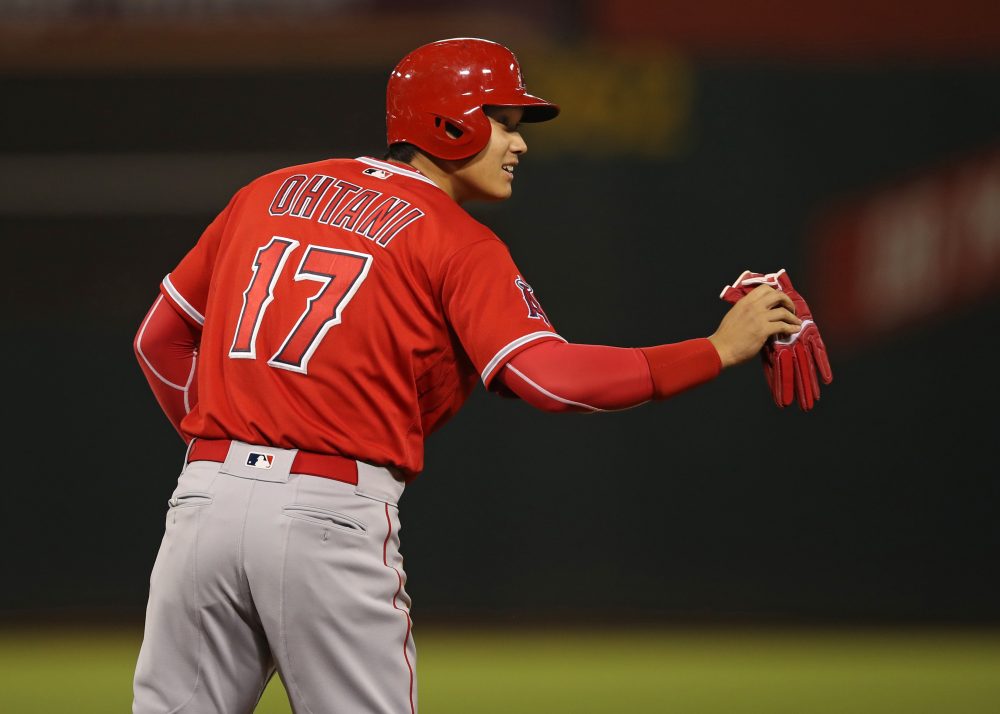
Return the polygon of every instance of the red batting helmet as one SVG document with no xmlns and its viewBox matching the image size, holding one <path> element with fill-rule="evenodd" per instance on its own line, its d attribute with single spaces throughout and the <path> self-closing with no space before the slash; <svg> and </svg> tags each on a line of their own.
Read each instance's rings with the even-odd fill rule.
<svg viewBox="0 0 1000 714">
<path fill-rule="evenodd" d="M 400 61 L 389 76 L 386 105 L 387 145 L 407 141 L 433 156 L 448 160 L 462 159 L 476 154 L 487 145 L 491 132 L 489 120 L 481 109 L 485 106 L 510 106 L 525 107 L 522 122 L 540 122 L 555 118 L 560 107 L 526 92 L 517 59 L 509 49 L 497 43 L 477 38 L 455 38 L 434 42 L 417 48 Z"/>
</svg>

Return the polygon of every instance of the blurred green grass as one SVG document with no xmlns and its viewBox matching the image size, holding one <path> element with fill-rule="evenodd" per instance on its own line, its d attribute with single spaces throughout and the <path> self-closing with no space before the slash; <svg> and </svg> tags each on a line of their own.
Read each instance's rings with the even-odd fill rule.
<svg viewBox="0 0 1000 714">
<path fill-rule="evenodd" d="M 696 628 L 508 630 L 416 627 L 420 709 L 425 714 L 561 713 L 666 712 L 677 714 L 804 714 L 995 714 L 1000 711 L 1000 632 L 925 630 L 791 630 Z M 22 714 L 71 712 L 81 714 L 130 712 L 132 672 L 142 633 L 136 629 L 45 629 L 0 631 L 0 711 Z M 257 710 L 261 714 L 290 712 L 280 681 L 275 676 Z"/>
</svg>

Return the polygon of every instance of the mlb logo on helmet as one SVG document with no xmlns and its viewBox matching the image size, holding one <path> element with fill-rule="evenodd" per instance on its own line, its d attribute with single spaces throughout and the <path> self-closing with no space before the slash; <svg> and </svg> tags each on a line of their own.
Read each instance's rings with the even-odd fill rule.
<svg viewBox="0 0 1000 714">
<path fill-rule="evenodd" d="M 263 469 L 270 469 L 272 465 L 274 457 L 274 455 L 257 452 L 250 452 L 247 458 L 246 465 L 251 467 Z"/>
</svg>

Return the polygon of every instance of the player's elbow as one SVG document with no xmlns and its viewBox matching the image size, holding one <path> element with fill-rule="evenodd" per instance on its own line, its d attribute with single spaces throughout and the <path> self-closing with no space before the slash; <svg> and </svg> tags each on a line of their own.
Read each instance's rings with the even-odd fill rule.
<svg viewBox="0 0 1000 714">
<path fill-rule="evenodd" d="M 142 325 L 137 331 L 133 339 L 132 345 L 133 347 L 133 352 L 136 359 L 140 364 L 144 362 L 143 355 L 143 351 L 142 343 L 144 331 Z"/>
<path fill-rule="evenodd" d="M 532 398 L 522 399 L 537 409 L 550 413 L 593 413 L 601 410 L 581 404 L 577 404 L 544 397 L 541 398 L 533 397 Z"/>
<path fill-rule="evenodd" d="M 581 402 L 561 396 L 545 386 L 533 380 L 509 364 L 500 375 L 505 386 L 518 397 L 535 408 L 548 413 L 592 413 L 601 410 Z"/>
<path fill-rule="evenodd" d="M 135 335 L 132 339 L 132 350 L 135 354 L 135 359 L 142 359 L 142 350 L 143 330 L 141 326 L 136 330 Z"/>
<path fill-rule="evenodd" d="M 143 365 L 149 365 L 151 360 L 157 355 L 162 353 L 166 346 L 163 342 L 164 338 L 163 334 L 154 329 L 150 329 L 150 324 L 149 320 L 145 320 L 137 331 L 133 339 L 133 352 L 138 362 Z"/>
</svg>

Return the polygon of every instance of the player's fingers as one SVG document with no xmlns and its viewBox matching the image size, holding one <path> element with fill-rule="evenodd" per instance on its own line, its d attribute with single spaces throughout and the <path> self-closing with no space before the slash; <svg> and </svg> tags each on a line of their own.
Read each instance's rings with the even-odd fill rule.
<svg viewBox="0 0 1000 714">
<path fill-rule="evenodd" d="M 783 320 L 777 320 L 773 321 L 769 321 L 764 324 L 764 329 L 768 337 L 777 337 L 793 335 L 797 333 L 801 330 L 801 326 L 797 324 Z"/>
<path fill-rule="evenodd" d="M 773 287 L 761 284 L 751 289 L 746 293 L 746 298 L 748 302 L 753 303 L 770 300 L 773 295 L 777 294 L 777 291 Z"/>
<path fill-rule="evenodd" d="M 775 296 L 779 301 L 775 304 L 780 304 L 780 305 L 794 314 L 796 314 L 797 310 L 794 301 L 785 293 L 776 291 Z"/>
<path fill-rule="evenodd" d="M 774 307 L 768 311 L 768 317 L 771 322 L 783 322 L 794 325 L 802 325 L 802 320 L 795 315 L 795 313 L 784 307 Z"/>
<path fill-rule="evenodd" d="M 793 300 L 786 294 L 767 285 L 760 285 L 748 294 L 748 297 L 752 297 L 755 302 L 759 302 L 769 309 L 777 306 L 781 306 L 793 313 L 797 312 Z"/>
</svg>

